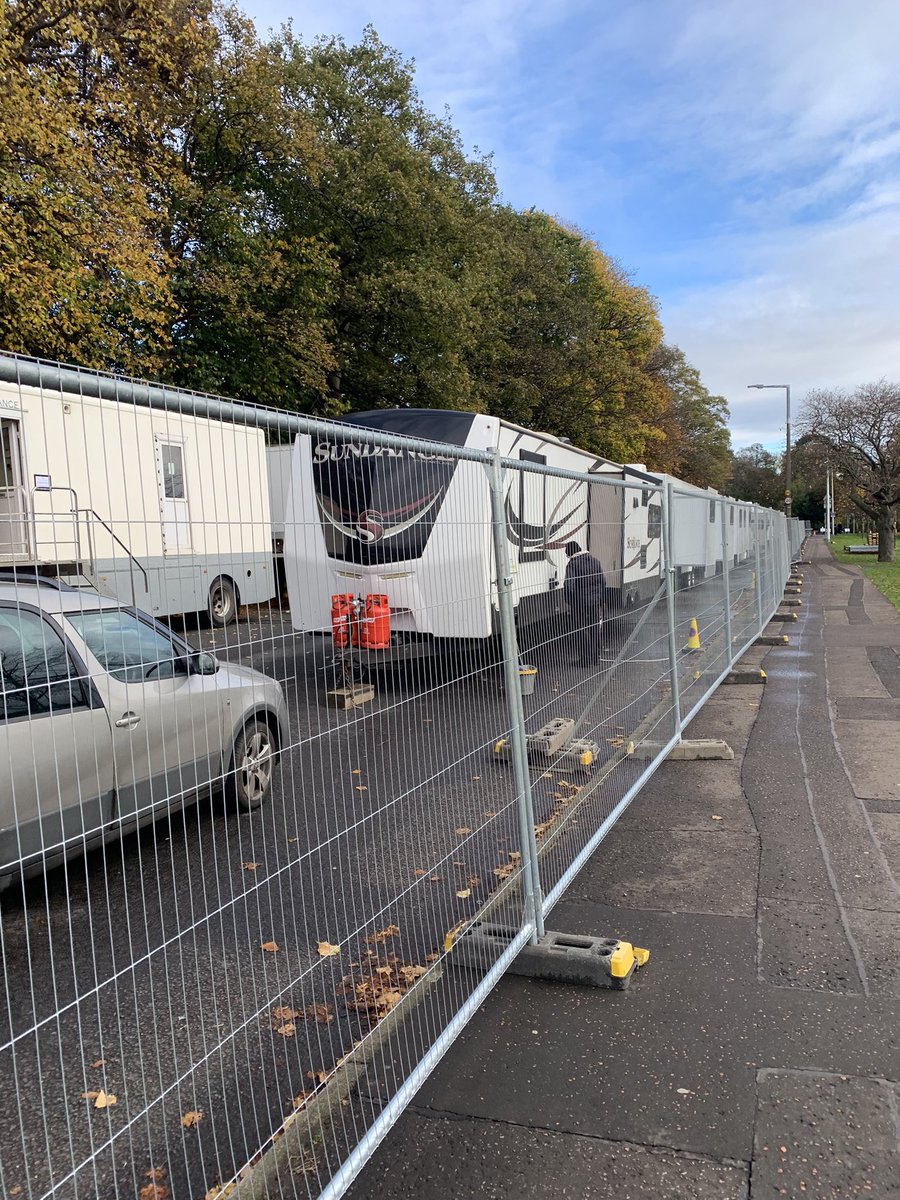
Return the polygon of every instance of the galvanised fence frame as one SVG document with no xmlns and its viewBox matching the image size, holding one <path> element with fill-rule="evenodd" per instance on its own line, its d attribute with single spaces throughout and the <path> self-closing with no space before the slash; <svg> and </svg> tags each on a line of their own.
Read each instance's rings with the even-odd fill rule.
<svg viewBox="0 0 900 1200">
<path fill-rule="evenodd" d="M 805 530 L 779 513 L 661 478 L 569 469 L 502 452 L 357 427 L 352 436 L 369 451 L 446 464 L 453 477 L 442 504 L 446 589 L 420 605 L 419 617 L 447 617 L 436 609 L 493 613 L 494 637 L 460 637 L 441 657 L 409 655 L 384 667 L 294 623 L 272 576 L 270 595 L 212 634 L 182 618 L 142 618 L 153 579 L 183 589 L 187 562 L 201 565 L 214 618 L 229 601 L 225 563 L 239 560 L 246 579 L 270 570 L 248 538 L 272 527 L 260 464 L 264 441 L 347 439 L 347 425 L 4 354 L 0 358 L 0 395 L 6 458 L 0 515 L 0 734 L 9 763 L 0 767 L 0 911 L 5 998 L 0 1054 L 8 1095 L 0 1155 L 0 1185 L 10 1197 L 340 1197 L 460 1031 L 522 951 L 545 935 L 548 915 L 580 869 L 778 608 Z M 511 497 L 539 496 L 545 520 L 578 507 L 581 541 L 617 550 L 604 613 L 574 629 L 562 587 L 540 622 L 523 623 L 526 571 L 561 554 L 549 537 L 527 553 L 511 539 L 509 505 Z M 305 504 L 295 479 L 285 519 L 285 556 L 304 556 L 321 536 L 321 514 Z M 575 724 L 558 754 L 534 755 L 538 732 L 559 717 Z M 141 503 L 129 454 L 139 434 L 156 453 Z M 34 577 L 49 537 L 72 590 Z M 165 761 L 147 791 L 122 782 L 156 754 Z M 380 567 L 384 589 L 412 588 L 401 560 Z M 381 509 L 401 512 L 409 499 L 389 474 Z M 291 567 L 294 589 L 317 586 L 311 558 Z M 64 799 L 74 754 L 81 753 L 75 809 Z M 109 811 L 96 810 L 92 782 L 108 775 Z M 52 470 L 47 464 L 58 413 L 64 446 Z M 158 563 L 147 548 L 161 526 L 167 543 Z M 411 620 L 416 601 L 391 602 L 392 614 Z M 624 526 L 643 520 L 643 533 L 629 548 Z M 127 516 L 112 511 L 114 494 L 132 498 Z M 345 563 L 348 594 L 365 574 Z M 223 812 L 216 797 L 223 789 L 239 802 Z M 641 576 L 635 592 L 624 586 L 628 569 Z M 224 714 L 244 711 L 236 734 Z M 257 808 L 254 785 L 269 787 Z M 325 693 L 347 707 L 325 708 Z"/>
</svg>

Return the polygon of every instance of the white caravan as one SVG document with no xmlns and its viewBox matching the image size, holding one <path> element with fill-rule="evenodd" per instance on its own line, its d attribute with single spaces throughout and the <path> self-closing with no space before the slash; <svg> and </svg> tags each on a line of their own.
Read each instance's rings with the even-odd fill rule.
<svg viewBox="0 0 900 1200">
<path fill-rule="evenodd" d="M 374 446 L 358 427 L 480 449 L 497 448 L 504 457 L 597 475 L 597 485 L 540 473 L 507 471 L 504 505 L 518 621 L 523 624 L 560 612 L 566 543 L 574 540 L 601 560 L 612 604 L 632 607 L 655 593 L 660 581 L 662 507 L 653 476 L 597 457 L 545 433 L 536 433 L 494 417 L 456 411 L 389 409 L 352 415 L 342 431 L 319 436 L 300 435 L 295 439 L 284 527 L 285 567 L 293 628 L 303 631 L 328 629 L 333 594 L 386 594 L 391 611 L 391 629 L 405 638 L 485 638 L 495 631 L 496 617 L 490 492 L 485 465 L 442 455 Z M 642 487 L 613 486 L 626 479 Z"/>
<path fill-rule="evenodd" d="M 276 593 L 264 437 L 257 427 L 128 403 L 132 381 L 69 368 L 57 370 L 21 358 L 4 358 L 5 378 L 0 381 L 0 568 L 17 567 L 54 575 L 157 615 L 204 611 L 220 626 L 235 618 L 238 606 L 266 601 Z M 168 395 L 192 396 L 167 388 Z M 57 377 L 60 386 L 49 386 L 47 380 Z"/>
</svg>

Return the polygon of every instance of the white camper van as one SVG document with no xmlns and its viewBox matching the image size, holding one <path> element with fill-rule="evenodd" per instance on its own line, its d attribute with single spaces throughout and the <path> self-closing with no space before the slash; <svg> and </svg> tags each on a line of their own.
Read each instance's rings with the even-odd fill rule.
<svg viewBox="0 0 900 1200">
<path fill-rule="evenodd" d="M 11 368 L 0 381 L 0 567 L 20 566 L 59 577 L 160 616 L 187 612 L 206 611 L 214 624 L 224 625 L 235 618 L 239 604 L 267 601 L 275 592 L 269 500 L 263 431 L 246 425 L 128 403 L 130 381 L 72 369 L 58 370 L 59 386 L 49 386 L 53 371 L 30 360 L 8 358 L 3 363 Z"/>
<path fill-rule="evenodd" d="M 414 450 L 381 448 L 365 440 L 358 427 L 478 449 L 496 448 L 506 457 L 595 475 L 613 484 L 628 478 L 636 487 L 605 486 L 532 472 L 507 472 L 505 511 L 518 621 L 523 624 L 560 612 L 566 543 L 575 540 L 601 560 L 612 604 L 634 606 L 655 592 L 660 582 L 661 502 L 653 476 L 599 458 L 552 436 L 531 431 L 494 417 L 456 411 L 389 409 L 349 416 L 343 432 L 317 437 L 299 434 L 294 443 L 284 526 L 285 567 L 292 623 L 297 630 L 328 629 L 333 594 L 386 594 L 391 612 L 391 630 L 407 638 L 484 638 L 494 633 L 496 612 L 489 484 L 484 464 Z"/>
</svg>

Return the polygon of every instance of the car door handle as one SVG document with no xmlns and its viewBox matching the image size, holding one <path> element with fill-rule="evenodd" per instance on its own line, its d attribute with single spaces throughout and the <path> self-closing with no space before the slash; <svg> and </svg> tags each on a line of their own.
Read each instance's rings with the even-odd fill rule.
<svg viewBox="0 0 900 1200">
<path fill-rule="evenodd" d="M 117 728 L 134 728 L 141 720 L 140 716 L 132 712 L 127 712 L 114 723 Z"/>
</svg>

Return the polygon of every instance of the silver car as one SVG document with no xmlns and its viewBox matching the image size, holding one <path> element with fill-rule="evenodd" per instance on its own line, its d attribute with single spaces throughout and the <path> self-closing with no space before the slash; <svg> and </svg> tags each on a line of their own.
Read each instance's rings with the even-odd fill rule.
<svg viewBox="0 0 900 1200">
<path fill-rule="evenodd" d="M 287 727 L 282 689 L 276 681 L 248 667 L 221 663 L 211 654 L 197 651 L 147 614 L 59 583 L 0 572 L 0 888 L 14 875 L 39 870 L 135 828 L 185 804 L 203 790 L 224 789 L 242 809 L 254 809 L 266 799 Z"/>
</svg>

